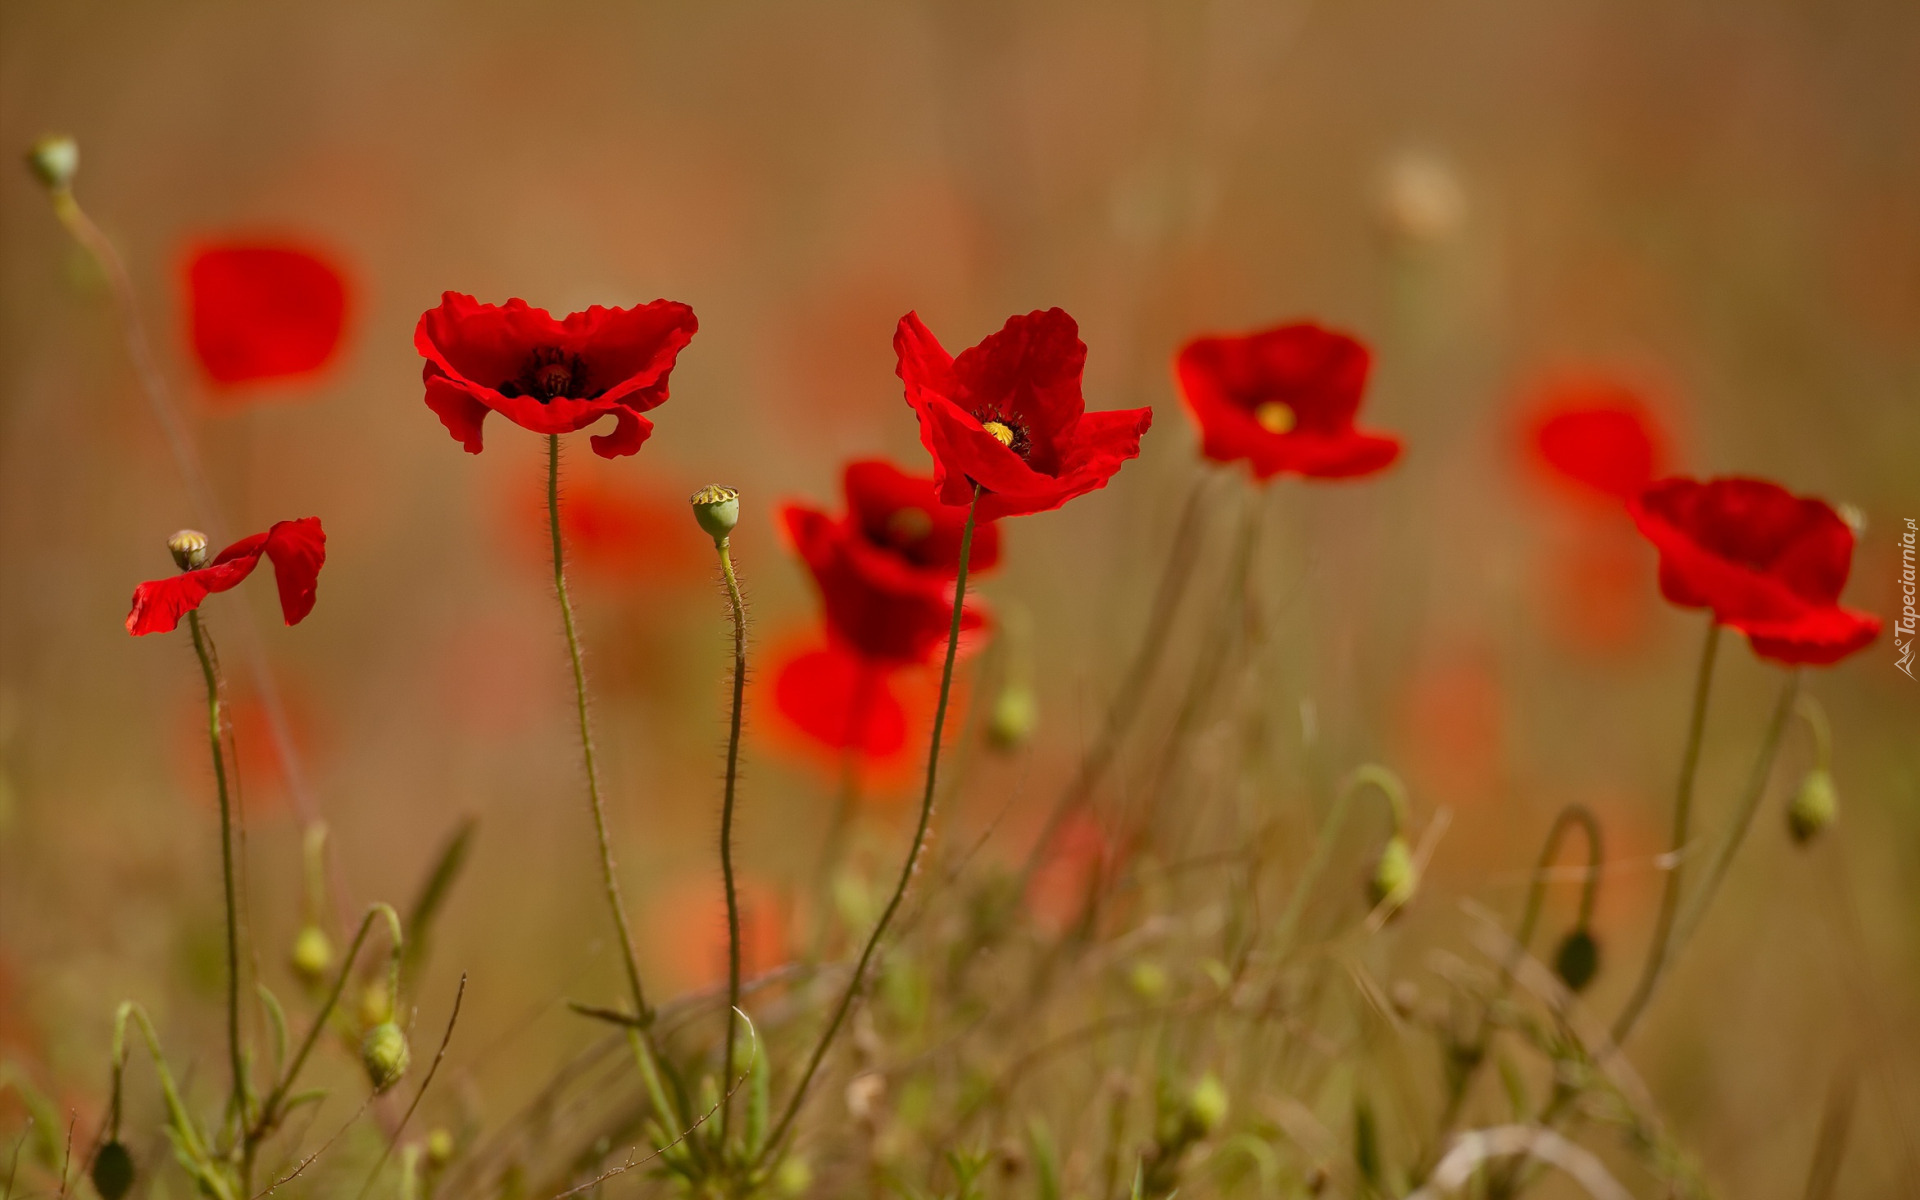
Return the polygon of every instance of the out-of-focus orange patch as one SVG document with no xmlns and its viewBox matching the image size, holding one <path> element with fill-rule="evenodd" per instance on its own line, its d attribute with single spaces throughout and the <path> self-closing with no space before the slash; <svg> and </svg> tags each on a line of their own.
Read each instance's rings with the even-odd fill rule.
<svg viewBox="0 0 1920 1200">
<path fill-rule="evenodd" d="M 666 886 L 647 905 L 647 941 L 656 949 L 664 981 L 672 992 L 724 984 L 727 978 L 729 942 L 724 884 L 717 868 L 703 875 L 685 877 Z M 767 881 L 749 876 L 738 876 L 737 883 L 741 928 L 742 975 L 744 979 L 777 967 L 788 959 L 791 906 L 784 892 Z"/>
<path fill-rule="evenodd" d="M 816 633 L 783 638 L 771 644 L 763 654 L 767 665 L 749 681 L 755 693 L 748 710 L 765 715 L 752 727 L 778 754 L 804 764 L 831 780 L 839 780 L 850 764 L 855 771 L 863 804 L 893 806 L 903 797 L 905 786 L 924 766 L 938 689 L 937 667 L 864 667 L 851 653 L 826 645 Z M 946 738 L 949 743 L 966 722 L 968 691 L 963 677 L 956 671 L 946 722 Z M 867 709 L 858 738 L 850 738 L 856 701 Z"/>
<path fill-rule="evenodd" d="M 1415 785 L 1430 790 L 1432 801 L 1460 807 L 1480 805 L 1494 798 L 1504 765 L 1505 716 L 1503 687 L 1486 651 L 1456 646 L 1436 652 L 1420 663 L 1406 683 L 1401 705 L 1401 721 L 1411 779 Z"/>
<path fill-rule="evenodd" d="M 564 644 L 556 651 L 551 623 L 531 628 L 502 614 L 473 616 L 447 630 L 433 675 L 435 699 L 440 712 L 452 718 L 454 724 L 476 737 L 492 739 L 519 734 L 540 722 L 558 701 L 564 667 Z"/>
<path fill-rule="evenodd" d="M 1575 524 L 1564 539 L 1544 552 L 1541 559 L 1541 605 L 1549 629 L 1561 642 L 1577 650 L 1598 655 L 1616 655 L 1645 645 L 1649 636 L 1657 597 L 1656 578 L 1657 554 L 1627 523 L 1588 519 Z"/>
<path fill-rule="evenodd" d="M 1057 935 L 1082 916 L 1092 887 L 1102 872 L 1110 870 L 1116 848 L 1094 814 L 1083 809 L 1070 813 L 1055 832 L 1051 844 L 1029 881 L 1025 900 L 1036 924 Z"/>
<path fill-rule="evenodd" d="M 238 763 L 236 803 L 243 803 L 248 817 L 277 816 L 291 807 L 291 785 L 270 710 L 263 699 L 248 687 L 229 685 L 226 703 L 228 770 Z M 214 781 L 204 698 L 197 698 L 184 706 L 176 720 L 175 763 L 180 786 L 210 811 L 217 811 L 218 799 Z M 304 763 L 316 743 L 316 728 L 309 705 L 281 678 L 281 704 L 284 732 Z"/>
<path fill-rule="evenodd" d="M 632 472 L 610 470 L 584 455 L 569 460 L 561 482 L 561 527 L 570 574 L 585 581 L 627 585 L 678 586 L 704 579 L 712 544 L 693 521 L 684 490 Z M 545 477 L 528 475 L 517 489 L 509 490 L 509 523 L 515 549 L 524 560 L 550 572 L 552 548 Z"/>
</svg>

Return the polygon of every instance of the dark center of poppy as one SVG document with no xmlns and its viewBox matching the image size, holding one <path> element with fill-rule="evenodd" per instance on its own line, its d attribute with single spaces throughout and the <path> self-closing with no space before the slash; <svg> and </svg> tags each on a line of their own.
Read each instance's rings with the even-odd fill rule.
<svg viewBox="0 0 1920 1200">
<path fill-rule="evenodd" d="M 588 372 L 579 354 L 570 354 L 556 347 L 541 347 L 532 352 L 518 377 L 502 382 L 497 390 L 507 397 L 529 396 L 543 403 L 559 397 L 578 398 L 591 398 L 595 393 L 588 391 Z"/>
<path fill-rule="evenodd" d="M 1023 461 L 1028 458 L 1031 448 L 1031 440 L 1023 423 L 1012 417 L 993 413 L 984 413 L 976 416 L 982 423 L 983 430 L 1017 454 Z"/>
<path fill-rule="evenodd" d="M 886 522 L 886 535 L 889 542 L 897 548 L 907 549 L 924 540 L 933 530 L 932 518 L 925 510 L 917 507 L 905 507 L 894 512 Z"/>
</svg>

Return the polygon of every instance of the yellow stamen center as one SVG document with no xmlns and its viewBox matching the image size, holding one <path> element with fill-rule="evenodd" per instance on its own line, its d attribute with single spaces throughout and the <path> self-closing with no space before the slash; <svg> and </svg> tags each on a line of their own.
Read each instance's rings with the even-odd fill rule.
<svg viewBox="0 0 1920 1200">
<path fill-rule="evenodd" d="M 1257 423 L 1268 432 L 1275 434 L 1284 434 L 1292 431 L 1297 426 L 1297 418 L 1293 409 L 1285 403 L 1277 401 L 1266 401 L 1256 407 L 1253 414 Z"/>
<path fill-rule="evenodd" d="M 983 429 L 997 440 L 1004 446 L 1011 447 L 1014 440 L 1014 431 L 1007 425 L 998 421 L 983 422 Z"/>
</svg>

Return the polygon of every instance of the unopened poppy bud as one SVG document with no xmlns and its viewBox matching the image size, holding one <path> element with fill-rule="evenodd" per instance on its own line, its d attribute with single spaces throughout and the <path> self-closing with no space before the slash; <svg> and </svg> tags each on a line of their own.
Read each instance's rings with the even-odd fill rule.
<svg viewBox="0 0 1920 1200">
<path fill-rule="evenodd" d="M 369 1079 L 376 1093 L 385 1091 L 402 1078 L 410 1065 L 410 1047 L 403 1031 L 390 1020 L 368 1030 L 361 1043 L 361 1058 Z"/>
<path fill-rule="evenodd" d="M 49 135 L 36 140 L 27 153 L 26 160 L 30 169 L 43 185 L 56 192 L 63 192 L 69 189 L 78 167 L 78 147 L 73 138 L 62 135 Z"/>
<path fill-rule="evenodd" d="M 393 1015 L 393 998 L 386 980 L 375 980 L 367 983 L 361 992 L 359 1004 L 360 1025 L 370 1027 L 390 1021 Z"/>
<path fill-rule="evenodd" d="M 1578 993 L 1584 990 L 1598 973 L 1600 953 L 1598 943 L 1587 928 L 1581 927 L 1571 931 L 1562 942 L 1555 955 L 1554 971 L 1570 991 Z"/>
<path fill-rule="evenodd" d="M 1837 795 L 1830 773 L 1824 769 L 1816 767 L 1806 775 L 1789 806 L 1787 815 L 1789 832 L 1797 843 L 1806 844 L 1833 823 L 1837 817 Z"/>
<path fill-rule="evenodd" d="M 430 1167 L 437 1170 L 443 1168 L 451 1162 L 456 1148 L 453 1136 L 445 1127 L 434 1127 L 427 1136 L 425 1149 L 426 1159 Z"/>
<path fill-rule="evenodd" d="M 197 530 L 183 529 L 172 535 L 167 542 L 167 546 L 177 566 L 183 571 L 197 569 L 206 564 L 209 541 L 207 535 Z"/>
<path fill-rule="evenodd" d="M 96 1155 L 90 1173 L 91 1180 L 103 1200 L 122 1200 L 131 1191 L 136 1175 L 133 1159 L 124 1144 L 115 1139 L 102 1146 Z"/>
<path fill-rule="evenodd" d="M 296 976 L 311 987 L 322 982 L 333 961 L 333 947 L 325 932 L 316 925 L 308 924 L 297 933 L 290 955 L 290 964 Z"/>
<path fill-rule="evenodd" d="M 692 495 L 690 501 L 697 521 L 702 529 L 718 542 L 726 539 L 739 520 L 739 494 L 737 490 L 716 485 L 707 485 Z"/>
<path fill-rule="evenodd" d="M 1003 688 L 994 703 L 990 716 L 987 731 L 990 744 L 1000 750 L 1011 751 L 1024 745 L 1032 738 L 1037 722 L 1037 701 L 1031 688 L 1023 684 L 1010 684 Z"/>
<path fill-rule="evenodd" d="M 1202 1137 L 1208 1135 L 1223 1122 L 1229 1109 L 1229 1098 L 1222 1084 L 1214 1074 L 1208 1073 L 1197 1082 L 1187 1097 L 1186 1106 L 1190 1121 Z"/>
<path fill-rule="evenodd" d="M 1396 911 L 1412 897 L 1418 882 L 1418 873 L 1414 864 L 1410 846 L 1402 836 L 1395 834 L 1388 841 L 1382 851 L 1368 884 L 1368 894 L 1374 906 Z"/>
</svg>

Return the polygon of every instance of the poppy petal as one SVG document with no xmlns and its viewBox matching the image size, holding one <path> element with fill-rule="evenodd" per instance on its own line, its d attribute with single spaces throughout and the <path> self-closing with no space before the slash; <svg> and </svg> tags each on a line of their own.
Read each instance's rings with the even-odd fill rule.
<svg viewBox="0 0 1920 1200">
<path fill-rule="evenodd" d="M 274 567 L 277 588 L 285 622 L 289 626 L 296 625 L 312 611 L 317 597 L 317 578 L 325 560 L 325 534 L 317 516 L 278 522 L 268 530 L 263 549 Z"/>
<path fill-rule="evenodd" d="M 341 340 L 347 309 L 347 288 L 340 272 L 318 255 L 292 246 L 233 244 L 204 247 L 191 255 L 186 272 L 191 342 L 200 364 L 216 383 L 229 385 L 306 375 L 328 364 Z"/>
</svg>

